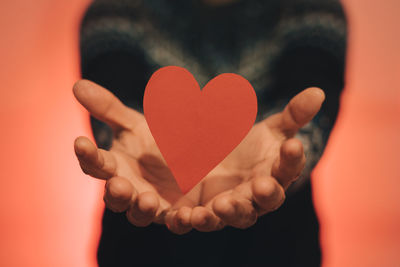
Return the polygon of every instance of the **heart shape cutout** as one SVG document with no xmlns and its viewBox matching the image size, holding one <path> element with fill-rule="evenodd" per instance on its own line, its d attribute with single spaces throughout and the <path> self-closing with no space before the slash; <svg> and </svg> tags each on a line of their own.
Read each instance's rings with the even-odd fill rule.
<svg viewBox="0 0 400 267">
<path fill-rule="evenodd" d="M 150 130 L 166 162 L 183 193 L 188 192 L 229 154 L 243 139 L 251 129 L 255 121 L 257 113 L 257 98 L 254 90 L 250 83 L 240 75 L 229 73 L 221 74 L 214 78 L 201 90 L 193 75 L 186 69 L 174 66 L 169 66 L 160 69 L 152 75 L 145 89 L 143 104 L 144 114 Z"/>
</svg>

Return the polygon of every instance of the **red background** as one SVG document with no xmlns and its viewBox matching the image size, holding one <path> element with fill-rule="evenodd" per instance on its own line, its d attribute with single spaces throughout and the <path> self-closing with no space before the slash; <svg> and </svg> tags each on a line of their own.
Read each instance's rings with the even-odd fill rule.
<svg viewBox="0 0 400 267">
<path fill-rule="evenodd" d="M 79 77 L 78 38 L 79 22 L 89 0 L 56 1 L 52 0 L 25 0 L 5 1 L 0 2 L 0 81 L 2 85 L 0 104 L 1 135 L 0 240 L 0 266 L 96 266 L 95 258 L 103 206 L 102 201 L 102 182 L 87 178 L 81 173 L 73 152 L 73 141 L 76 136 L 90 134 L 88 116 L 72 97 L 71 86 Z M 350 21 L 349 50 L 346 77 L 347 85 L 343 94 L 339 118 L 325 153 L 313 176 L 314 198 L 321 225 L 321 238 L 323 250 L 323 266 L 400 266 L 400 68 L 399 1 L 343 0 Z"/>
</svg>

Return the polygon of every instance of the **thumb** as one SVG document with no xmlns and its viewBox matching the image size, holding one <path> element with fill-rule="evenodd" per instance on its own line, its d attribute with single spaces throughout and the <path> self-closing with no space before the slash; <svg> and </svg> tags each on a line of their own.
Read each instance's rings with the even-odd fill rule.
<svg viewBox="0 0 400 267">
<path fill-rule="evenodd" d="M 276 129 L 284 134 L 288 138 L 293 137 L 299 129 L 309 122 L 319 111 L 325 99 L 325 93 L 320 88 L 312 87 L 304 90 L 291 99 L 287 106 L 285 107 L 283 111 L 270 117 L 265 120 L 269 127 Z"/>
</svg>

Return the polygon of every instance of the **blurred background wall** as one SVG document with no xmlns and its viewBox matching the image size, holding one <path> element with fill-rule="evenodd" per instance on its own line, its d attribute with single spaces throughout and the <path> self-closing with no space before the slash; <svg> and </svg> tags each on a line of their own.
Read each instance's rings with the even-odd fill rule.
<svg viewBox="0 0 400 267">
<path fill-rule="evenodd" d="M 320 220 L 324 267 L 343 266 L 400 266 L 400 114 L 400 36 L 399 32 L 400 20 L 398 15 L 400 11 L 400 2 L 395 0 L 380 1 L 364 0 L 342 0 L 349 19 L 349 40 L 346 79 L 346 87 L 342 96 L 339 117 L 325 154 L 314 172 L 313 178 L 314 200 Z"/>
<path fill-rule="evenodd" d="M 100 229 L 102 189 L 101 184 L 82 175 L 73 152 L 73 141 L 76 136 L 89 133 L 90 129 L 87 116 L 73 98 L 71 86 L 79 77 L 78 44 L 78 30 L 80 17 L 89 1 L 77 0 L 64 1 L 46 0 L 23 0 L 9 1 L 1 0 L 0 9 L 0 69 L 1 97 L 0 101 L 1 141 L 0 231 L 0 266 L 43 266 L 95 266 L 96 247 Z"/>
<path fill-rule="evenodd" d="M 73 140 L 78 135 L 90 135 L 88 116 L 74 99 L 71 90 L 73 83 L 79 78 L 78 39 L 79 22 L 89 0 L 56 1 L 52 0 L 20 0 L 10 1 L 0 0 L 0 75 L 1 89 L 0 108 L 1 134 L 0 233 L 0 266 L 96 266 L 96 252 L 101 223 L 103 183 L 82 175 L 73 152 Z M 400 2 L 396 0 L 376 1 L 342 0 L 349 16 L 350 28 L 346 88 L 342 96 L 340 115 L 325 154 L 313 174 L 314 200 L 320 220 L 324 267 L 342 266 L 400 266 L 400 45 L 399 24 Z"/>
</svg>

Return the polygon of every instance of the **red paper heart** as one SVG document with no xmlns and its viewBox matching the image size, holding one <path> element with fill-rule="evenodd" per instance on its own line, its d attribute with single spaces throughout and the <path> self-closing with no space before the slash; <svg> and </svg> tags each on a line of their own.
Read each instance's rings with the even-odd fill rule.
<svg viewBox="0 0 400 267">
<path fill-rule="evenodd" d="M 160 69 L 153 74 L 146 87 L 143 101 L 144 114 L 151 132 L 167 164 L 175 178 L 181 190 L 185 193 L 189 191 L 230 153 L 242 140 L 247 134 L 254 123 L 257 112 L 257 99 L 253 88 L 249 82 L 239 75 L 230 73 L 221 74 L 213 79 L 201 90 L 193 75 L 183 67 L 169 66 Z"/>
</svg>

